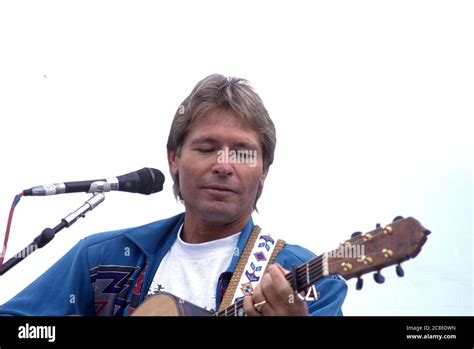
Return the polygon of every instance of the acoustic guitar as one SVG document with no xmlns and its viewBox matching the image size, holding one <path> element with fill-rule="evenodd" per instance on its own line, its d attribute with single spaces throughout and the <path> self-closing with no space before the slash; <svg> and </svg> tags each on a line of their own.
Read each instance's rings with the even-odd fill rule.
<svg viewBox="0 0 474 349">
<path fill-rule="evenodd" d="M 318 256 L 304 264 L 293 268 L 285 277 L 296 292 L 303 292 L 311 288 L 313 284 L 327 276 L 337 274 L 347 280 L 358 277 L 356 287 L 359 291 L 363 286 L 361 276 L 375 270 L 374 279 L 377 283 L 384 283 L 384 278 L 379 270 L 392 265 L 397 265 L 396 272 L 399 277 L 403 276 L 404 272 L 400 264 L 405 261 L 417 256 L 431 231 L 426 229 L 415 219 L 411 217 L 406 218 L 396 217 L 392 223 L 384 227 L 377 225 L 376 230 L 363 234 L 358 232 L 353 234 L 351 239 L 344 242 L 336 249 Z M 211 312 L 166 292 L 161 292 L 146 300 L 134 311 L 133 316 L 245 316 L 242 298 L 227 308 L 218 312 Z"/>
</svg>

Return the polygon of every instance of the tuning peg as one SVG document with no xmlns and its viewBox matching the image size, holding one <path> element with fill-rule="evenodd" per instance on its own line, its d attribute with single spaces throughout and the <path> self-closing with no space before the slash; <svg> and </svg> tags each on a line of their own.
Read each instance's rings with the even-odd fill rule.
<svg viewBox="0 0 474 349">
<path fill-rule="evenodd" d="M 356 290 L 361 290 L 363 287 L 363 279 L 360 277 L 358 277 L 356 285 Z"/>
<path fill-rule="evenodd" d="M 385 277 L 379 272 L 381 271 L 377 271 L 374 275 L 374 280 L 379 284 L 381 284 L 385 282 Z"/>
<path fill-rule="evenodd" d="M 403 216 L 396 216 L 393 220 L 393 222 L 403 219 Z"/>
<path fill-rule="evenodd" d="M 403 277 L 404 275 L 404 271 L 400 264 L 399 263 L 396 267 L 396 273 L 398 277 Z"/>
<path fill-rule="evenodd" d="M 355 232 L 351 234 L 351 238 L 352 238 L 362 235 L 362 232 L 358 231 L 356 232 Z"/>
<path fill-rule="evenodd" d="M 380 223 L 376 223 L 376 229 L 377 229 L 381 228 L 381 224 Z"/>
</svg>

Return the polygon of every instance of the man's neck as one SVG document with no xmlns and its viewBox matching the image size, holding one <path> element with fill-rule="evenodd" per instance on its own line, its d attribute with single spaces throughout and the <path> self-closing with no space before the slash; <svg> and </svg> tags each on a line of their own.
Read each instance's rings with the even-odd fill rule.
<svg viewBox="0 0 474 349">
<path fill-rule="evenodd" d="M 219 222 L 200 219 L 186 213 L 183 228 L 181 235 L 182 240 L 188 243 L 201 243 L 224 238 L 232 235 L 242 230 L 245 226 L 250 218 L 250 214 L 246 215 L 239 219 L 231 222 Z"/>
</svg>

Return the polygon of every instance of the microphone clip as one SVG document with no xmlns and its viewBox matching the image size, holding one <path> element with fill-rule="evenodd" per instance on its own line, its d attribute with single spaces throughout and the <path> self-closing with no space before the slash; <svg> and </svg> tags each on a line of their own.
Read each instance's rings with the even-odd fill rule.
<svg viewBox="0 0 474 349">
<path fill-rule="evenodd" d="M 112 190 L 118 190 L 118 182 L 108 182 L 111 180 L 106 180 L 108 181 L 96 181 L 92 183 L 91 184 L 88 193 L 94 193 L 92 194 L 99 193 L 109 192 Z"/>
<path fill-rule="evenodd" d="M 76 222 L 78 218 L 84 218 L 86 213 L 90 211 L 96 207 L 105 200 L 105 195 L 101 192 L 95 192 L 92 197 L 88 200 L 79 208 L 62 219 L 62 223 L 64 223 L 66 227 L 70 227 L 74 223 Z"/>
</svg>

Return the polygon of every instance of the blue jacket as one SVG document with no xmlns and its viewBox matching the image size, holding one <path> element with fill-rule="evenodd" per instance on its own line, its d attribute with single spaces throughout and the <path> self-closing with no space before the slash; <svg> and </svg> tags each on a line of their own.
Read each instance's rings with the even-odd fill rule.
<svg viewBox="0 0 474 349">
<path fill-rule="evenodd" d="M 104 315 L 109 316 L 126 316 L 144 300 L 154 276 L 160 263 L 176 239 L 179 228 L 184 220 L 184 213 L 176 216 L 142 226 L 92 235 L 82 240 L 36 280 L 9 301 L 0 307 L 0 314 L 6 315 L 29 316 L 81 315 L 86 316 Z M 347 292 L 347 285 L 341 278 L 331 276 L 323 279 L 315 286 L 321 298 L 308 303 L 310 315 L 342 315 L 341 307 Z M 287 244 L 274 261 L 287 269 L 291 269 L 293 265 L 299 265 L 315 257 L 311 252 L 301 247 Z M 220 304 L 224 288 L 237 264 L 239 256 L 235 255 L 227 271 L 220 276 L 216 292 L 216 308 Z M 238 250 L 243 250 L 254 226 L 251 218 L 243 230 L 238 242 Z"/>
</svg>

